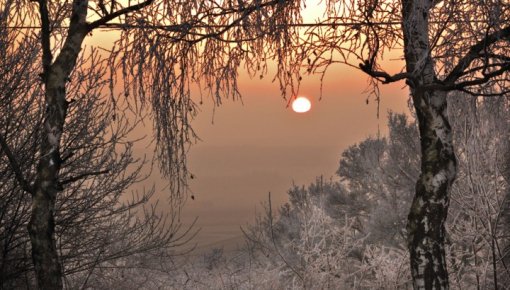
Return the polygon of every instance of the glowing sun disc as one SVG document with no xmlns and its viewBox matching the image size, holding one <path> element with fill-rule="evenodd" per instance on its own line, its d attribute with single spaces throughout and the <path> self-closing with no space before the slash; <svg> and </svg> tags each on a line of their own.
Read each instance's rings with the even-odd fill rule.
<svg viewBox="0 0 510 290">
<path fill-rule="evenodd" d="M 303 113 L 308 112 L 311 108 L 311 104 L 310 100 L 305 97 L 297 97 L 292 103 L 292 110 L 298 113 Z"/>
</svg>

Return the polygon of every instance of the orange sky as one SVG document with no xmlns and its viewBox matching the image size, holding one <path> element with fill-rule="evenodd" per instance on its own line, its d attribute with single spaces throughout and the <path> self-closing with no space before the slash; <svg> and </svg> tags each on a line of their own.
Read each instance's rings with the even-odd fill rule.
<svg viewBox="0 0 510 290">
<path fill-rule="evenodd" d="M 326 178 L 332 177 L 337 169 L 341 151 L 369 136 L 375 136 L 379 126 L 382 133 L 386 133 L 386 117 L 388 110 L 399 112 L 408 112 L 407 106 L 408 92 L 403 83 L 382 86 L 381 95 L 380 118 L 377 120 L 377 107 L 373 98 L 368 106 L 365 102 L 366 76 L 359 71 L 345 66 L 337 65 L 330 69 L 324 81 L 323 99 L 319 102 L 320 83 L 318 77 L 303 77 L 300 93 L 312 101 L 312 111 L 302 114 L 294 113 L 280 95 L 277 83 L 271 83 L 273 75 L 266 76 L 263 80 L 248 78 L 246 74 L 241 74 L 240 85 L 244 104 L 226 100 L 216 111 L 213 118 L 213 102 L 206 99 L 193 126 L 202 140 L 192 148 L 189 157 L 190 169 L 196 177 L 191 183 L 191 189 L 195 194 L 195 200 L 189 200 L 183 211 L 183 221 L 188 222 L 199 216 L 198 227 L 203 228 L 196 240 L 199 250 L 239 241 L 242 235 L 239 227 L 251 222 L 257 212 L 261 212 L 261 203 L 267 200 L 268 191 L 272 192 L 273 204 L 280 205 L 287 200 L 286 191 L 293 184 L 306 185 L 322 174 Z M 113 33 L 95 33 L 85 43 L 105 45 L 112 41 Z M 320 16 L 320 7 L 310 4 L 305 16 L 310 21 Z M 139 144 L 135 153 L 142 155 L 147 149 L 143 144 Z M 388 62 L 393 69 L 401 66 L 399 62 Z M 158 183 L 160 177 L 155 175 L 149 181 Z M 165 196 L 163 191 L 161 197 L 164 202 Z"/>
<path fill-rule="evenodd" d="M 189 167 L 195 178 L 191 182 L 191 189 L 194 193 L 195 200 L 188 199 L 182 214 L 183 221 L 188 223 L 198 216 L 198 227 L 202 229 L 195 241 L 201 250 L 226 244 L 227 249 L 232 249 L 232 243 L 241 241 L 242 234 L 239 228 L 253 221 L 256 213 L 262 211 L 261 203 L 267 201 L 268 192 L 272 193 L 273 203 L 276 207 L 287 201 L 286 191 L 294 184 L 306 185 L 322 174 L 325 179 L 333 177 L 337 169 L 341 152 L 349 146 L 361 141 L 368 136 L 376 136 L 379 128 L 383 136 L 386 132 L 386 117 L 389 110 L 408 113 L 407 103 L 408 90 L 400 83 L 381 87 L 380 119 L 377 118 L 377 107 L 373 99 L 367 106 L 365 90 L 367 77 L 359 71 L 338 64 L 326 75 L 322 100 L 318 102 L 320 83 L 317 77 L 304 77 L 301 93 L 312 100 L 312 110 L 306 113 L 299 114 L 286 107 L 287 102 L 281 98 L 277 83 L 271 83 L 271 77 L 251 80 L 244 75 L 240 84 L 244 103 L 226 100 L 213 114 L 213 102 L 206 99 L 193 126 L 202 141 L 192 147 L 189 156 Z M 153 170 L 153 175 L 146 184 L 155 183 L 160 191 L 159 196 L 164 203 L 166 195 L 157 172 Z M 150 153 L 144 144 L 138 144 L 134 152 L 138 154 Z M 145 135 L 150 126 L 140 130 Z"/>
<path fill-rule="evenodd" d="M 272 191 L 273 203 L 279 205 L 287 200 L 286 192 L 293 182 L 299 185 L 309 183 L 322 174 L 326 178 L 333 176 L 338 167 L 340 153 L 349 146 L 369 136 L 376 136 L 379 125 L 382 133 L 386 132 L 386 117 L 388 110 L 407 113 L 407 89 L 402 89 L 403 83 L 383 87 L 379 120 L 376 115 L 377 106 L 373 100 L 368 106 L 365 101 L 366 77 L 361 72 L 337 65 L 325 78 L 323 99 L 319 102 L 319 81 L 316 77 L 304 78 L 301 94 L 312 99 L 312 109 L 309 113 L 298 114 L 286 107 L 286 101 L 281 98 L 276 83 L 271 83 L 269 78 L 262 80 L 249 80 L 244 78 L 241 84 L 244 104 L 228 101 L 216 110 L 213 123 L 212 104 L 206 101 L 194 125 L 202 141 L 192 148 L 189 158 L 191 170 L 198 177 L 190 183 L 196 197 L 194 201 L 189 201 L 185 208 L 184 217 L 189 220 L 192 216 L 199 216 L 199 226 L 203 228 L 198 238 L 199 246 L 218 245 L 223 241 L 242 236 L 238 227 L 252 221 L 257 211 L 261 211 L 261 203 L 267 200 L 268 191 Z"/>
</svg>

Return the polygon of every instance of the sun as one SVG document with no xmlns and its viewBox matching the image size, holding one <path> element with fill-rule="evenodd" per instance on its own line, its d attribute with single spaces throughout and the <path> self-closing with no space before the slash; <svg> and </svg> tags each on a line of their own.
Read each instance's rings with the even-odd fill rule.
<svg viewBox="0 0 510 290">
<path fill-rule="evenodd" d="M 305 97 L 299 96 L 301 97 L 297 97 L 292 103 L 292 110 L 298 113 L 303 113 L 308 112 L 311 108 L 311 103 L 309 99 Z"/>
</svg>

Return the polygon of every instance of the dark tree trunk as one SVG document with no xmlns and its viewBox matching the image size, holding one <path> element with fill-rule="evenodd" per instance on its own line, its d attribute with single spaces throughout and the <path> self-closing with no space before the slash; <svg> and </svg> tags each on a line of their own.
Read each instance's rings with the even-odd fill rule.
<svg viewBox="0 0 510 290">
<path fill-rule="evenodd" d="M 32 249 L 32 257 L 36 274 L 38 288 L 46 290 L 62 289 L 62 267 L 59 261 L 54 233 L 55 229 L 55 224 L 54 220 L 56 199 L 58 192 L 62 190 L 59 180 L 59 173 L 62 161 L 60 155 L 60 144 L 66 118 L 68 105 L 65 87 L 71 73 L 74 68 L 81 49 L 81 45 L 88 31 L 88 27 L 86 21 L 88 0 L 74 0 L 72 14 L 66 39 L 58 55 L 52 64 L 52 57 L 50 43 L 50 22 L 46 0 L 39 0 L 42 31 L 41 41 L 43 53 L 43 77 L 45 88 L 45 102 L 46 108 L 40 146 L 40 158 L 37 169 L 37 173 L 32 192 L 32 212 L 28 227 Z"/>
<path fill-rule="evenodd" d="M 457 171 L 456 160 L 453 149 L 451 128 L 448 120 L 446 92 L 442 91 L 426 89 L 437 82 L 433 62 L 430 55 L 430 46 L 428 36 L 428 24 L 429 11 L 433 4 L 430 0 L 404 0 L 402 4 L 406 69 L 412 76 L 408 80 L 419 126 L 421 149 L 421 174 L 416 184 L 416 191 L 408 219 L 407 232 L 414 289 L 448 289 L 449 285 L 444 243 L 445 237 L 445 229 L 444 224 L 447 217 L 449 202 L 449 192 Z"/>
</svg>

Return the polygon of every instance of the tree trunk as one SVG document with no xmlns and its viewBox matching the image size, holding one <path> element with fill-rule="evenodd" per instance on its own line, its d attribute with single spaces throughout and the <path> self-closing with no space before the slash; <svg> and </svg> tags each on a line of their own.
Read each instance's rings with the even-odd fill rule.
<svg viewBox="0 0 510 290">
<path fill-rule="evenodd" d="M 44 115 L 44 126 L 41 138 L 40 156 L 32 199 L 32 212 L 28 227 L 32 249 L 32 257 L 36 274 L 38 287 L 42 289 L 62 289 L 62 271 L 56 248 L 56 242 L 54 238 L 54 227 L 55 203 L 58 192 L 62 190 L 59 180 L 59 173 L 62 161 L 60 157 L 60 143 L 67 113 L 68 104 L 65 98 L 65 85 L 67 77 L 54 71 L 62 72 L 58 64 L 54 64 L 50 70 L 45 86 L 46 90 L 46 111 Z"/>
<path fill-rule="evenodd" d="M 449 192 L 457 171 L 456 160 L 453 149 L 451 128 L 448 120 L 446 92 L 442 91 L 426 89 L 436 82 L 434 66 L 430 53 L 428 22 L 429 11 L 433 4 L 430 0 L 403 0 L 403 20 L 406 69 L 412 76 L 408 81 L 418 121 L 421 146 L 421 174 L 416 184 L 416 191 L 408 218 L 407 232 L 414 289 L 448 289 L 449 285 L 444 246 L 445 234 L 444 224 L 447 217 L 449 202 Z"/>
<path fill-rule="evenodd" d="M 47 83 L 46 90 L 47 110 L 45 114 L 44 129 L 40 149 L 41 155 L 37 170 L 37 177 L 34 186 L 34 192 L 32 198 L 32 210 L 31 217 L 28 227 L 32 249 L 32 257 L 36 274 L 38 287 L 41 289 L 62 289 L 62 271 L 56 248 L 56 242 L 54 238 L 54 213 L 56 196 L 60 189 L 58 181 L 58 175 L 61 163 L 59 150 L 60 141 L 67 110 L 67 104 L 65 98 L 65 90 L 63 85 L 55 87 Z"/>
<path fill-rule="evenodd" d="M 445 255 L 444 243 L 445 239 L 445 229 L 444 224 L 447 217 L 449 202 L 449 191 L 456 174 L 456 161 L 452 145 L 452 135 L 446 112 L 446 92 L 430 92 L 422 94 L 415 91 L 413 97 L 418 118 L 421 143 L 421 174 L 416 185 L 416 191 L 408 218 L 408 246 L 410 253 L 414 289 L 448 289 L 448 276 Z"/>
<path fill-rule="evenodd" d="M 38 288 L 46 290 L 63 289 L 62 280 L 63 276 L 62 267 L 59 261 L 54 233 L 55 227 L 54 217 L 57 193 L 62 190 L 59 180 L 59 173 L 62 161 L 60 155 L 60 144 L 66 118 L 68 105 L 65 87 L 71 73 L 74 68 L 81 49 L 81 45 L 88 31 L 88 27 L 86 21 L 88 0 L 73 0 L 72 14 L 66 39 L 58 55 L 52 64 L 50 41 L 49 15 L 46 0 L 39 0 L 42 30 L 41 40 L 43 51 L 43 72 L 42 76 L 45 87 L 45 102 L 46 108 L 41 139 L 40 154 L 36 179 L 33 186 L 32 205 L 32 212 L 28 227 L 32 249 L 32 257 L 36 274 Z"/>
</svg>

